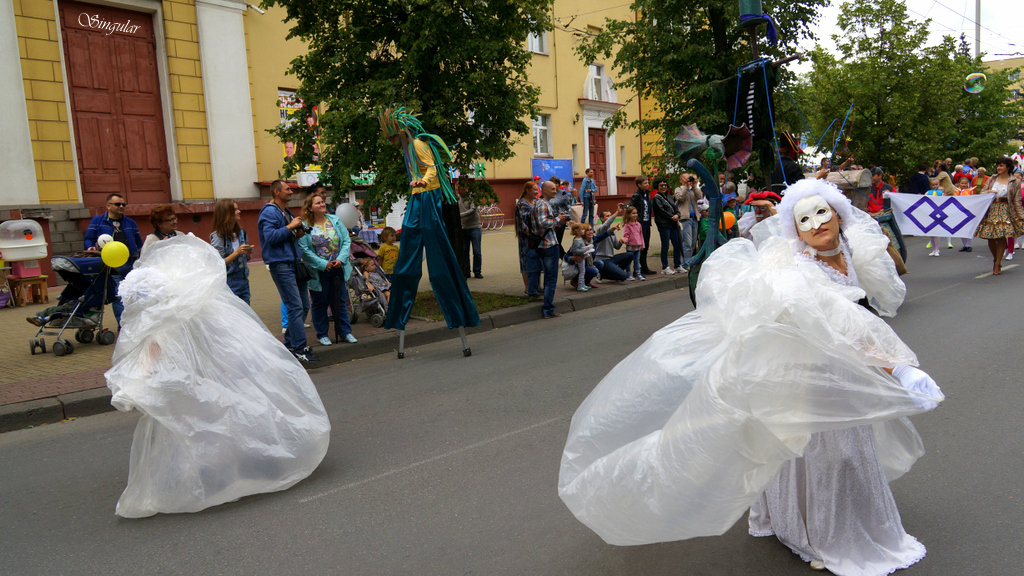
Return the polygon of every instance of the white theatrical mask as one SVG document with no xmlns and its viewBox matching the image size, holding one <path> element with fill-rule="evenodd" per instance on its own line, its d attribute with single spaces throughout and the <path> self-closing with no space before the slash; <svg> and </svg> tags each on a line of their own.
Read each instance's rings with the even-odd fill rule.
<svg viewBox="0 0 1024 576">
<path fill-rule="evenodd" d="M 794 206 L 794 217 L 797 228 L 801 231 L 805 232 L 818 229 L 822 225 L 830 221 L 834 217 L 834 212 L 822 196 L 818 195 L 814 195 L 799 200 Z"/>
</svg>

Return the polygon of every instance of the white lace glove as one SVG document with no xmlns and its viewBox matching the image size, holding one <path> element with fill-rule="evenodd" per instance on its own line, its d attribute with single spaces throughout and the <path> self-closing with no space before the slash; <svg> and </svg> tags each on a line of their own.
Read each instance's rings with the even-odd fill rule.
<svg viewBox="0 0 1024 576">
<path fill-rule="evenodd" d="M 944 396 L 937 384 L 927 373 L 915 367 L 907 365 L 899 365 L 894 368 L 892 374 L 904 388 L 913 393 L 911 397 L 917 405 L 926 410 L 932 410 L 943 400 Z"/>
</svg>

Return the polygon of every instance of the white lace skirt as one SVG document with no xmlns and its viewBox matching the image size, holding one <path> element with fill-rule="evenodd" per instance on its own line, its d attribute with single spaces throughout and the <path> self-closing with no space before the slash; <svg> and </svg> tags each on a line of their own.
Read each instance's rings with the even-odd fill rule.
<svg viewBox="0 0 1024 576">
<path fill-rule="evenodd" d="M 829 571 L 838 576 L 882 576 L 915 563 L 925 556 L 925 547 L 915 538 L 905 532 L 889 486 L 876 452 L 873 429 L 869 425 L 813 434 L 803 456 L 789 461 L 751 509 L 748 529 L 753 536 L 776 536 L 805 561 L 822 560 Z"/>
</svg>

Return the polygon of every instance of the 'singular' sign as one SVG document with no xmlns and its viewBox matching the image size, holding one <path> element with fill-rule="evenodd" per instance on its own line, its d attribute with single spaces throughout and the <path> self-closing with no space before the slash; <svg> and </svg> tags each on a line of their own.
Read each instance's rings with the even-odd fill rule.
<svg viewBox="0 0 1024 576">
<path fill-rule="evenodd" d="M 108 36 L 116 32 L 130 34 L 134 34 L 142 27 L 139 25 L 131 25 L 131 18 L 124 22 L 113 22 L 102 19 L 99 14 L 90 15 L 83 12 L 78 16 L 78 22 L 81 27 L 106 31 L 106 35 Z"/>
</svg>

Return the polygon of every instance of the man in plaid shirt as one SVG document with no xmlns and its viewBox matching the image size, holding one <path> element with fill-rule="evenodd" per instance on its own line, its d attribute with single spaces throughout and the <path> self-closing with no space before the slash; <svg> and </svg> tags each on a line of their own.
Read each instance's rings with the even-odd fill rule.
<svg viewBox="0 0 1024 576">
<path fill-rule="evenodd" d="M 557 286 L 560 254 L 555 229 L 558 224 L 563 223 L 569 218 L 567 214 L 555 216 L 548 202 L 557 194 L 557 188 L 553 182 L 546 181 L 541 184 L 541 196 L 533 205 L 531 213 L 532 234 L 541 238 L 536 251 L 541 263 L 544 276 L 544 299 L 542 309 L 543 317 L 547 319 L 559 316 L 554 310 L 553 298 Z"/>
</svg>

